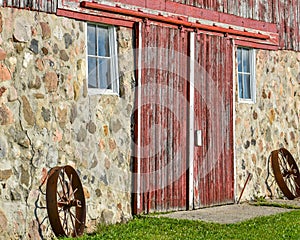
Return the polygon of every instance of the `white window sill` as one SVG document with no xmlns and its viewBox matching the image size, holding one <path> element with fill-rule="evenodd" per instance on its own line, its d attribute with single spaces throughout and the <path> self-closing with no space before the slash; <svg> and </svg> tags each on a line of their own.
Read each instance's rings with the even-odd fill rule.
<svg viewBox="0 0 300 240">
<path fill-rule="evenodd" d="M 251 99 L 240 99 L 239 97 L 238 102 L 238 103 L 247 104 L 255 104 L 256 103 L 255 100 Z"/>
<path fill-rule="evenodd" d="M 88 94 L 89 96 L 100 95 L 108 95 L 115 96 L 119 96 L 119 94 L 111 90 L 97 89 L 88 89 Z"/>
</svg>

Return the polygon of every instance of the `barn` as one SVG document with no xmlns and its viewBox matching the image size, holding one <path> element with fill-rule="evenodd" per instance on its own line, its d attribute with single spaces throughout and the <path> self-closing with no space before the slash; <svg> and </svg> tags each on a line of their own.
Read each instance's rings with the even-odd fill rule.
<svg viewBox="0 0 300 240">
<path fill-rule="evenodd" d="M 258 197 L 281 197 L 282 193 L 276 186 L 269 164 L 270 151 L 283 147 L 289 149 L 295 159 L 299 158 L 300 96 L 300 0 L 255 0 L 244 1 L 196 0 L 131 0 L 101 1 L 54 0 L 26 1 L 1 0 L 0 23 L 0 234 L 7 239 L 30 239 L 49 238 L 53 235 L 46 210 L 46 184 L 50 169 L 59 166 L 70 165 L 75 169 L 82 183 L 86 204 L 86 231 L 92 231 L 98 223 L 126 222 L 135 214 L 195 209 L 212 206 L 235 203 L 239 200 L 252 200 Z"/>
</svg>

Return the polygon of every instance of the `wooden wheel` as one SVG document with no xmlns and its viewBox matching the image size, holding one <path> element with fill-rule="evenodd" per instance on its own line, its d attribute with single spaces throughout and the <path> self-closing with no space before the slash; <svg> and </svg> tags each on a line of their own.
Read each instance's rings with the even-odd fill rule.
<svg viewBox="0 0 300 240">
<path fill-rule="evenodd" d="M 300 175 L 299 170 L 295 161 L 293 157 L 290 152 L 286 149 L 285 148 L 281 148 L 281 149 L 273 151 L 271 154 L 271 164 L 276 182 L 283 193 L 287 198 L 291 200 L 299 196 L 300 196 Z"/>
<path fill-rule="evenodd" d="M 85 222 L 86 214 L 86 208 L 84 194 L 81 182 L 75 170 L 71 166 L 67 165 L 62 167 L 55 167 L 51 169 L 48 177 L 46 189 L 46 198 L 47 210 L 49 219 L 52 229 L 54 233 L 57 237 L 70 237 L 68 236 L 76 237 L 82 235 L 84 231 Z"/>
</svg>

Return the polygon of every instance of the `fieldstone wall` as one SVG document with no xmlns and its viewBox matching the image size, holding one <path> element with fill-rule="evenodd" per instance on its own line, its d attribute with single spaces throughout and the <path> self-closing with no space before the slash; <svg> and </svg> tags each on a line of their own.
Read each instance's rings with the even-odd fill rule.
<svg viewBox="0 0 300 240">
<path fill-rule="evenodd" d="M 268 165 L 268 161 L 271 151 L 283 147 L 287 148 L 293 155 L 300 167 L 300 79 L 300 53 L 289 51 L 265 51 L 261 50 L 257 51 L 256 68 L 256 104 L 236 103 L 236 117 L 235 122 L 236 130 L 235 135 L 236 141 L 235 152 L 237 175 L 237 197 L 239 197 L 249 173 L 254 175 L 247 185 L 243 196 L 243 200 L 249 200 L 258 197 L 281 197 L 283 196 L 273 179 L 271 166 Z M 238 98 L 236 90 L 236 100 Z M 269 191 L 267 186 L 270 187 Z"/>
<path fill-rule="evenodd" d="M 134 87 L 132 29 L 118 28 L 118 41 L 120 81 L 120 96 L 104 95 L 89 96 L 86 81 L 86 24 L 82 22 L 43 13 L 1 7 L 0 16 L 0 236 L 6 239 L 30 239 L 49 238 L 52 234 L 47 217 L 45 199 L 45 180 L 51 167 L 70 164 L 77 170 L 83 184 L 87 203 L 87 230 L 91 230 L 98 222 L 113 223 L 128 220 L 131 216 L 131 177 L 130 173 L 131 145 L 131 120 L 134 98 Z"/>
</svg>

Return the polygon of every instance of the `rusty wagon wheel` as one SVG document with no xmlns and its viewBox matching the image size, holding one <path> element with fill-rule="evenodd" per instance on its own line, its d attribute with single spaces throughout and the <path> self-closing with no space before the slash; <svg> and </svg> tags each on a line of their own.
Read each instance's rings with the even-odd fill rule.
<svg viewBox="0 0 300 240">
<path fill-rule="evenodd" d="M 290 152 L 286 149 L 285 148 L 281 148 L 278 150 L 272 151 L 271 156 L 271 164 L 276 182 L 283 193 L 287 198 L 291 200 L 295 198 L 300 196 L 300 175 L 299 170 L 295 161 L 293 157 Z"/>
<path fill-rule="evenodd" d="M 46 189 L 46 198 L 47 210 L 49 219 L 52 229 L 54 233 L 57 237 L 76 237 L 82 235 L 84 231 L 86 214 L 86 210 L 85 199 L 83 190 L 81 182 L 75 170 L 71 166 L 67 165 L 62 167 L 55 167 L 51 169 L 48 177 Z"/>
</svg>

